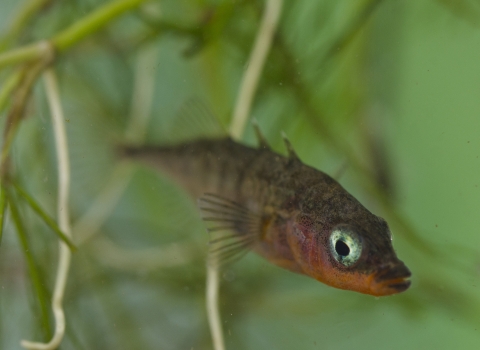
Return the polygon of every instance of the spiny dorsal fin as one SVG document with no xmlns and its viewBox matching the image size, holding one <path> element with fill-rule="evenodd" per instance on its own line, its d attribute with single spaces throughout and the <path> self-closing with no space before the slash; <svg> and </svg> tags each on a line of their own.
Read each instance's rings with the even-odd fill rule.
<svg viewBox="0 0 480 350">
<path fill-rule="evenodd" d="M 239 258 L 248 252 L 259 236 L 262 226 L 262 217 L 236 202 L 211 193 L 207 193 L 198 199 L 199 207 L 202 213 L 203 219 L 207 225 L 207 230 L 210 234 L 210 252 L 211 256 L 216 255 L 214 261 L 220 265 L 223 265 Z"/>
<path fill-rule="evenodd" d="M 288 156 L 291 160 L 295 159 L 299 160 L 299 158 L 294 150 L 292 145 L 288 139 L 285 133 L 282 130 L 282 137 L 284 141 L 286 148 L 287 148 Z"/>
<path fill-rule="evenodd" d="M 183 104 L 169 126 L 166 129 L 165 135 L 163 135 L 163 139 L 168 141 L 166 143 L 180 143 L 205 138 L 211 138 L 209 139 L 229 137 L 221 123 L 207 105 L 197 98 L 191 98 Z"/>
<path fill-rule="evenodd" d="M 270 147 L 260 129 L 258 123 L 256 119 L 253 119 L 252 122 L 254 129 L 259 145 L 260 149 L 270 149 Z"/>
</svg>

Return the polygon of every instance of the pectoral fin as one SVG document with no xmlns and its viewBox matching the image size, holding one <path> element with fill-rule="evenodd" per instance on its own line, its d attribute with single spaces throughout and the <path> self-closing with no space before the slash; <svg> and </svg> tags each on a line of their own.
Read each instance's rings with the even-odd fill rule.
<svg viewBox="0 0 480 350">
<path fill-rule="evenodd" d="M 210 254 L 214 254 L 218 263 L 222 265 L 242 257 L 249 250 L 259 237 L 260 231 L 262 224 L 262 216 L 257 213 L 253 212 L 244 206 L 231 200 L 227 199 L 215 194 L 207 193 L 200 198 L 198 202 L 203 218 L 207 225 L 207 230 L 210 234 Z"/>
</svg>

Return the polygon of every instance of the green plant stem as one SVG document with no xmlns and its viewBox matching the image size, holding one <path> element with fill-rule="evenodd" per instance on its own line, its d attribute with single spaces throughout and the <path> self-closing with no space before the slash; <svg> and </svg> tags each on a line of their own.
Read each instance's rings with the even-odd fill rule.
<svg viewBox="0 0 480 350">
<path fill-rule="evenodd" d="M 17 232 L 19 239 L 27 264 L 29 273 L 33 286 L 34 291 L 37 297 L 40 307 L 41 324 L 45 339 L 49 338 L 52 332 L 49 319 L 48 301 L 48 297 L 43 285 L 40 275 L 40 273 L 34 259 L 27 236 L 26 231 L 17 206 L 11 195 L 7 192 L 7 197 L 9 205 L 11 216 Z"/>
<path fill-rule="evenodd" d="M 4 227 L 5 215 L 7 206 L 6 203 L 6 195 L 5 190 L 3 186 L 1 186 L 0 191 L 1 191 L 0 196 L 0 247 L 1 245 L 3 235 Z"/>
<path fill-rule="evenodd" d="M 17 131 L 26 107 L 26 103 L 36 80 L 39 75 L 48 64 L 48 61 L 41 61 L 30 67 L 25 68 L 25 73 L 20 82 L 14 97 L 12 98 L 13 104 L 7 117 L 6 124 L 4 130 L 4 136 L 0 156 L 0 177 L 2 178 L 7 174 L 7 169 L 6 169 L 9 152 Z"/>
<path fill-rule="evenodd" d="M 37 59 L 41 57 L 44 51 L 43 46 L 38 43 L 33 43 L 35 44 L 30 44 L 19 48 L 8 51 L 3 54 L 0 54 L 0 69 L 13 64 L 25 62 L 30 60 Z"/>
<path fill-rule="evenodd" d="M 281 35 L 278 35 L 275 44 L 279 54 L 282 56 L 285 66 L 284 72 L 285 78 L 291 86 L 293 94 L 304 112 L 303 115 L 329 146 L 337 152 L 347 157 L 349 163 L 357 172 L 361 177 L 364 188 L 370 193 L 375 196 L 388 216 L 400 229 L 401 233 L 412 246 L 425 252 L 432 256 L 436 256 L 437 252 L 420 236 L 412 226 L 392 205 L 386 194 L 375 184 L 370 170 L 360 162 L 351 148 L 339 138 L 335 137 L 335 134 L 327 124 L 323 122 L 323 114 L 315 105 L 307 87 L 303 81 L 295 74 L 301 70 Z"/>
<path fill-rule="evenodd" d="M 62 32 L 53 37 L 51 41 L 55 47 L 59 52 L 63 52 L 82 39 L 98 30 L 107 23 L 125 12 L 134 8 L 146 0 L 121 0 L 119 1 L 115 1 L 101 7 L 96 11 L 78 21 Z"/>
<path fill-rule="evenodd" d="M 2 51 L 12 43 L 33 16 L 40 10 L 47 5 L 53 1 L 51 0 L 31 0 L 24 4 L 22 3 L 18 14 L 11 24 L 8 29 L 0 40 L 0 52 Z"/>
<path fill-rule="evenodd" d="M 54 220 L 42 209 L 38 202 L 19 186 L 15 182 L 13 185 L 19 195 L 26 200 L 29 205 L 57 235 L 63 242 L 67 244 L 71 251 L 76 251 L 77 248 L 71 240 L 58 226 Z"/>
<path fill-rule="evenodd" d="M 340 53 L 352 40 L 360 30 L 364 27 L 366 22 L 370 19 L 373 14 L 378 7 L 384 0 L 370 0 L 359 12 L 353 20 L 349 22 L 349 24 L 344 30 L 333 42 L 329 47 L 326 52 L 325 56 L 318 62 L 318 66 L 320 69 L 324 69 L 327 62 L 332 58 Z"/>
<path fill-rule="evenodd" d="M 24 70 L 16 70 L 9 75 L 4 82 L 1 88 L 0 89 L 0 114 L 7 105 L 7 102 L 12 92 L 18 86 L 22 79 L 23 74 Z"/>
<path fill-rule="evenodd" d="M 110 21 L 124 13 L 138 6 L 147 0 L 117 0 L 101 7 L 92 13 L 79 20 L 66 29 L 56 35 L 48 41 L 58 53 L 62 53 L 87 36 L 97 31 Z M 0 54 L 0 69 L 10 65 L 41 58 L 45 53 L 45 41 L 34 43 Z"/>
</svg>

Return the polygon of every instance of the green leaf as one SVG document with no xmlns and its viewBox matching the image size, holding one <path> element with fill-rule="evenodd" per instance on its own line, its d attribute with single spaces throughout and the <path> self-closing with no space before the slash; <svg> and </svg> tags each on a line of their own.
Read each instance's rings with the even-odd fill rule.
<svg viewBox="0 0 480 350">
<path fill-rule="evenodd" d="M 3 235 L 4 221 L 6 209 L 6 197 L 5 190 L 2 185 L 0 189 L 0 247 L 1 245 Z"/>
<path fill-rule="evenodd" d="M 57 235 L 65 244 L 67 244 L 71 251 L 73 252 L 78 249 L 68 236 L 58 227 L 56 223 L 41 207 L 38 202 L 19 186 L 15 182 L 13 185 L 20 196 L 26 200 L 29 205 Z"/>
<path fill-rule="evenodd" d="M 40 317 L 42 330 L 43 330 L 45 339 L 49 338 L 52 332 L 50 325 L 48 305 L 49 305 L 49 298 L 43 285 L 38 267 L 35 261 L 31 250 L 26 231 L 17 206 L 12 196 L 4 191 L 5 195 L 7 196 L 10 209 L 11 216 L 16 229 L 23 252 L 28 266 L 28 270 L 35 294 L 39 303 L 41 316 Z"/>
</svg>

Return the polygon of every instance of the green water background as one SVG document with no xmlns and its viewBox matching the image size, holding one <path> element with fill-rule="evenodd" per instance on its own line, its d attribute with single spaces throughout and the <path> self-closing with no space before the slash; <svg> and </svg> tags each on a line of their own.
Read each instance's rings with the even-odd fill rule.
<svg viewBox="0 0 480 350">
<path fill-rule="evenodd" d="M 311 279 L 282 270 L 251 254 L 223 272 L 221 302 L 227 349 L 477 349 L 480 345 L 480 17 L 480 5 L 473 1 L 380 1 L 367 19 L 360 15 L 373 1 L 305 1 L 285 2 L 280 24 L 281 45 L 277 42 L 269 56 L 252 112 L 273 148 L 284 154 L 280 131 L 285 131 L 303 161 L 332 175 L 347 164 L 340 182 L 373 212 L 388 219 L 394 235 L 394 247 L 413 273 L 411 288 L 406 293 L 380 299 L 328 287 Z M 154 99 L 146 140 L 151 143 L 161 142 L 175 120 L 179 108 L 192 96 L 205 101 L 226 125 L 230 118 L 240 80 L 258 25 L 263 1 L 246 1 L 236 4 L 201 1 L 162 1 L 160 20 L 171 24 L 149 38 L 148 45 L 133 45 L 138 34 L 150 30 L 138 14 L 127 16 L 65 54 L 56 63 L 67 121 L 72 169 L 71 213 L 74 222 L 87 210 L 106 183 L 117 161 L 111 147 L 119 141 L 128 122 L 136 58 L 147 47 L 157 51 Z M 172 268 L 115 268 L 106 252 L 96 250 L 95 238 L 75 253 L 66 295 L 67 335 L 60 349 L 211 349 L 211 343 L 204 308 L 205 258 L 207 238 L 193 203 L 171 181 L 146 168 L 138 167 L 123 196 L 99 233 L 127 251 L 178 244 L 194 245 L 190 263 Z M 18 349 L 20 339 L 42 339 L 38 308 L 11 220 L 7 220 L 5 234 L 0 251 L 0 349 Z M 56 188 L 55 154 L 50 118 L 42 87 L 38 83 L 12 154 L 19 180 L 53 216 L 55 212 Z M 24 31 L 19 43 L 48 37 L 97 7 L 102 1 L 79 1 L 61 4 L 54 1 Z M 56 239 L 44 224 L 24 207 L 22 211 L 33 251 L 48 293 L 52 291 L 57 262 Z M 346 147 L 373 175 L 383 168 L 389 187 L 382 187 L 390 199 L 387 209 L 369 189 L 368 182 L 343 151 Z M 402 227 L 388 218 L 400 214 L 434 253 L 428 253 L 402 232 Z M 4 29 L 22 4 L 10 0 L 0 1 L 0 28 Z M 333 45 L 356 19 L 363 23 L 343 44 Z M 204 32 L 200 32 L 207 8 L 216 9 L 216 16 Z M 334 142 L 326 140 L 317 121 L 327 126 Z M 244 142 L 254 144 L 254 133 L 249 125 Z M 181 31 L 181 27 L 194 28 L 189 35 Z M 309 113 L 306 103 L 316 112 Z"/>
</svg>

